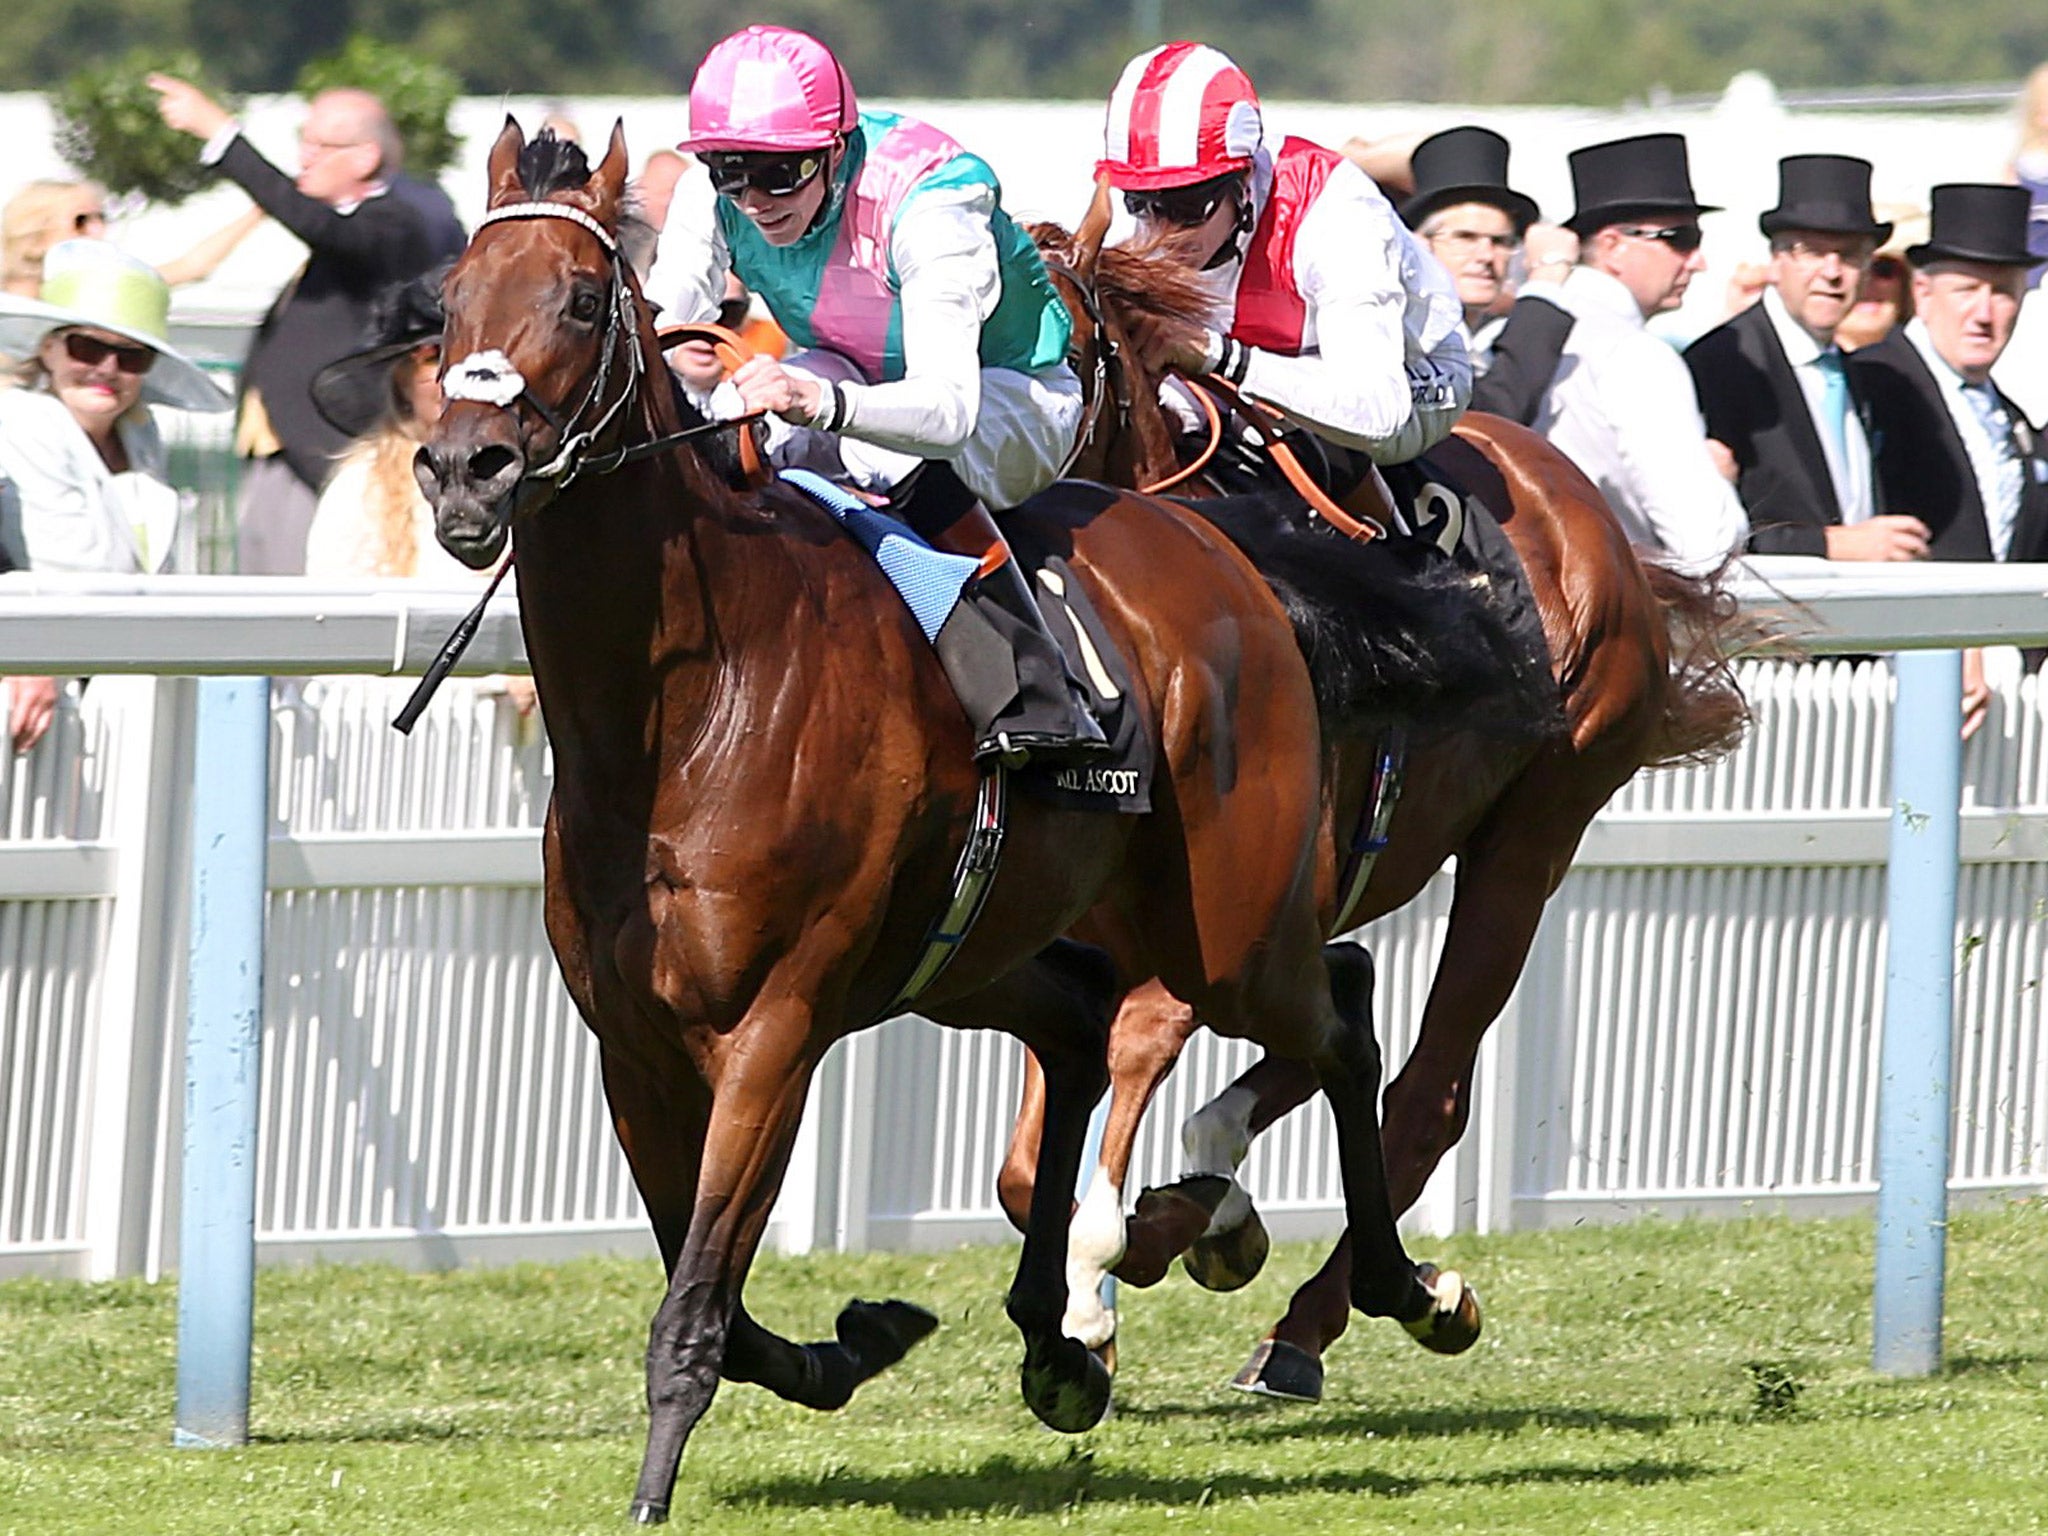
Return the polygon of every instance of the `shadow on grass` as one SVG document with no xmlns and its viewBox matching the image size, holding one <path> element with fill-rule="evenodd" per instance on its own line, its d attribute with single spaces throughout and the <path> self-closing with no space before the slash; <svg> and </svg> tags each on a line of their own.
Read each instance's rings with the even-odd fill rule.
<svg viewBox="0 0 2048 1536">
<path fill-rule="evenodd" d="M 1941 1374 L 1953 1376 L 2008 1376 L 2048 1366 L 2048 1354 L 2037 1352 L 2010 1352 L 1998 1354 L 1968 1354 L 1951 1356 L 1943 1364 Z"/>
<path fill-rule="evenodd" d="M 999 1455 L 963 1471 L 930 1470 L 889 1475 L 834 1471 L 821 1478 L 781 1478 L 727 1485 L 716 1496 L 723 1505 L 886 1507 L 905 1517 L 1046 1513 L 1068 1508 L 1077 1503 L 1175 1507 L 1239 1499 L 1317 1493 L 1406 1498 L 1432 1488 L 1512 1487 L 1524 1484 L 1645 1485 L 1687 1481 L 1714 1474 L 1711 1469 L 1694 1462 L 1643 1459 L 1584 1465 L 1550 1463 L 1446 1477 L 1412 1477 L 1367 1470 L 1329 1470 L 1298 1476 L 1222 1473 L 1174 1476 L 1104 1468 L 1083 1454 L 1061 1464 L 1042 1466 Z"/>
<path fill-rule="evenodd" d="M 1543 1406 L 1520 1408 L 1434 1408 L 1414 1410 L 1349 1409 L 1336 1411 L 1234 1393 L 1224 1399 L 1202 1403 L 1160 1402 L 1141 1405 L 1116 1404 L 1117 1415 L 1138 1423 L 1213 1420 L 1233 1421 L 1238 1438 L 1268 1441 L 1327 1437 L 1351 1439 L 1373 1436 L 1385 1439 L 1473 1434 L 1501 1435 L 1529 1428 L 1598 1430 L 1660 1435 L 1676 1423 L 1673 1415 L 1624 1412 L 1610 1409 Z"/>
</svg>

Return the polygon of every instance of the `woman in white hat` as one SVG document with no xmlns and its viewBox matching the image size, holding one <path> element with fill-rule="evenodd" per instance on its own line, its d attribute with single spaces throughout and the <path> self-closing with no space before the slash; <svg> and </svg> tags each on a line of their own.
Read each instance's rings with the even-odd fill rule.
<svg viewBox="0 0 2048 1536">
<path fill-rule="evenodd" d="M 48 251 L 39 299 L 0 294 L 0 350 L 22 359 L 20 387 L 0 391 L 0 474 L 8 483 L 0 498 L 0 536 L 14 565 L 41 571 L 144 573 L 162 570 L 171 552 L 179 507 L 177 493 L 168 482 L 165 448 L 146 406 L 225 411 L 231 399 L 167 341 L 168 288 L 158 272 L 102 240 L 67 240 Z M 25 713 L 40 713 L 45 726 L 53 690 L 15 680 L 15 747 L 23 751 L 42 731 Z"/>
</svg>

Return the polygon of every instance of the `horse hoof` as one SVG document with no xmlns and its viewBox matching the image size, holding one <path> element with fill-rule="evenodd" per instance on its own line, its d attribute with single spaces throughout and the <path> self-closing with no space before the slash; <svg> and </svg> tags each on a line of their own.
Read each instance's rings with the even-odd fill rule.
<svg viewBox="0 0 2048 1536">
<path fill-rule="evenodd" d="M 1231 1381 L 1229 1386 L 1244 1392 L 1291 1402 L 1320 1403 L 1325 1372 L 1319 1360 L 1304 1350 L 1283 1341 L 1268 1338 L 1257 1346 L 1245 1365 Z"/>
<path fill-rule="evenodd" d="M 1143 1190 L 1127 1223 L 1124 1256 L 1110 1271 L 1118 1280 L 1141 1289 L 1163 1280 L 1174 1258 L 1184 1253 L 1206 1230 L 1230 1183 L 1219 1176 L 1207 1175 L 1183 1179 L 1172 1185 Z"/>
<path fill-rule="evenodd" d="M 1091 1353 L 1113 1380 L 1117 1370 L 1117 1341 L 1113 1336 L 1101 1344 L 1092 1348 Z"/>
<path fill-rule="evenodd" d="M 1434 1265 L 1420 1264 L 1416 1267 L 1417 1278 L 1431 1294 L 1432 1306 L 1423 1316 L 1402 1325 L 1424 1348 L 1443 1355 L 1461 1354 L 1476 1342 L 1482 1330 L 1481 1308 L 1475 1290 L 1455 1271 L 1439 1271 Z"/>
<path fill-rule="evenodd" d="M 1181 1259 L 1185 1270 L 1198 1284 L 1211 1291 L 1224 1292 L 1235 1290 L 1249 1283 L 1261 1270 L 1270 1252 L 1270 1237 L 1254 1206 L 1244 1222 L 1219 1234 L 1198 1239 Z"/>
<path fill-rule="evenodd" d="M 937 1316 L 911 1303 L 893 1299 L 879 1303 L 853 1300 L 839 1313 L 835 1326 L 836 1339 L 854 1358 L 864 1380 L 899 1362 L 913 1346 L 933 1332 L 938 1324 Z"/>
<path fill-rule="evenodd" d="M 634 1523 L 644 1525 L 655 1525 L 667 1523 L 669 1516 L 668 1504 L 643 1501 L 637 1501 L 632 1505 L 631 1514 Z"/>
<path fill-rule="evenodd" d="M 1098 1425 L 1108 1411 L 1112 1389 L 1111 1377 L 1103 1362 L 1078 1341 L 1061 1336 L 1045 1347 L 1028 1350 L 1021 1372 L 1022 1396 L 1040 1421 L 1053 1430 L 1063 1433 L 1079 1433 Z"/>
</svg>

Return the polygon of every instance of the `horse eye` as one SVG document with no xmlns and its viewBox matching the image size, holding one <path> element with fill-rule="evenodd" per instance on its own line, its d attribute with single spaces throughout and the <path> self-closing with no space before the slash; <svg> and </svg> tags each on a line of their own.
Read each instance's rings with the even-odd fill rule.
<svg viewBox="0 0 2048 1536">
<path fill-rule="evenodd" d="M 570 305 L 570 314 L 573 319 L 584 323 L 594 322 L 600 313 L 601 303 L 599 296 L 594 290 L 585 289 L 576 293 Z"/>
</svg>

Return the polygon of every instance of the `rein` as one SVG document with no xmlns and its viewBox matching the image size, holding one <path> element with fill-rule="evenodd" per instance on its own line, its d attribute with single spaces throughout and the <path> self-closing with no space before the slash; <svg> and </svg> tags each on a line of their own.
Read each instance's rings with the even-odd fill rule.
<svg viewBox="0 0 2048 1536">
<path fill-rule="evenodd" d="M 1272 462 L 1281 470 L 1288 482 L 1316 514 L 1346 536 L 1360 543 L 1387 537 L 1386 525 L 1376 518 L 1355 516 L 1339 505 L 1315 482 L 1283 439 L 1284 420 L 1270 408 L 1245 396 L 1237 387 L 1216 374 L 1206 374 L 1200 382 L 1219 393 L 1253 427 Z M 1367 479 L 1375 488 L 1384 508 L 1391 502 L 1375 467 Z"/>
<path fill-rule="evenodd" d="M 1127 373 L 1122 364 L 1116 343 L 1109 332 L 1095 287 L 1068 263 L 1041 255 L 1048 272 L 1067 281 L 1094 328 L 1093 386 L 1088 392 L 1087 412 L 1072 446 L 1055 479 L 1066 478 L 1094 438 L 1101 421 L 1105 400 L 1114 397 L 1119 428 L 1128 428 L 1133 402 Z"/>
</svg>

